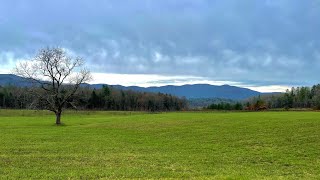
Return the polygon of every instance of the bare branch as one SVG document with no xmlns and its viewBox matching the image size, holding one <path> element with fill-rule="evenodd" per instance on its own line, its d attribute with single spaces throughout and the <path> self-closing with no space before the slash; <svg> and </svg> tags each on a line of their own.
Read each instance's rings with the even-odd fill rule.
<svg viewBox="0 0 320 180">
<path fill-rule="evenodd" d="M 23 77 L 27 79 L 31 82 L 35 84 L 38 89 L 33 92 L 39 101 L 44 104 L 44 108 L 54 112 L 58 115 L 61 115 L 62 110 L 65 104 L 68 103 L 72 105 L 72 99 L 81 85 L 91 79 L 90 71 L 84 68 L 80 69 L 84 64 L 83 58 L 78 57 L 74 58 L 68 55 L 63 49 L 59 48 L 47 48 L 39 51 L 38 55 L 33 59 L 26 62 L 22 62 L 18 64 L 15 70 L 15 74 Z"/>
</svg>

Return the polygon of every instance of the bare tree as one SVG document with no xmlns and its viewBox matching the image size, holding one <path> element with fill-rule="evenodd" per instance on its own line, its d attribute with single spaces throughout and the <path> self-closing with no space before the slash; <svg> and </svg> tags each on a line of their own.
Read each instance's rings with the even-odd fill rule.
<svg viewBox="0 0 320 180">
<path fill-rule="evenodd" d="M 59 125 L 61 124 L 61 115 L 64 107 L 68 104 L 74 106 L 74 97 L 81 84 L 86 82 L 91 79 L 91 74 L 87 69 L 83 68 L 84 62 L 82 58 L 77 57 L 73 57 L 67 54 L 67 52 L 61 48 L 47 48 L 39 51 L 38 55 L 34 58 L 29 61 L 21 62 L 16 66 L 15 70 L 15 74 L 23 77 L 34 83 L 35 87 L 32 92 L 36 98 L 34 98 L 38 101 L 34 103 L 41 104 L 42 108 L 49 110 L 55 113 L 56 117 L 56 124 Z"/>
</svg>

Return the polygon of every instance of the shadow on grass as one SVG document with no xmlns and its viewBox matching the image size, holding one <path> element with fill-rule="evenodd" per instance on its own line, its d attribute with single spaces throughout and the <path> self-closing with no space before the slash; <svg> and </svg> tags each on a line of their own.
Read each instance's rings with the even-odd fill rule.
<svg viewBox="0 0 320 180">
<path fill-rule="evenodd" d="M 68 126 L 68 125 L 64 123 L 58 124 L 55 123 L 51 126 L 60 127 L 64 127 Z"/>
</svg>

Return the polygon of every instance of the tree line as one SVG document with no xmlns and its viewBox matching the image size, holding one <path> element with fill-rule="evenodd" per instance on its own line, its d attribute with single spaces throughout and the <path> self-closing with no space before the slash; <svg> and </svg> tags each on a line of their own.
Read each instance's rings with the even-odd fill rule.
<svg viewBox="0 0 320 180">
<path fill-rule="evenodd" d="M 292 108 L 301 109 L 309 109 L 320 110 L 320 84 L 309 87 L 293 87 L 289 89 L 284 93 L 277 93 L 267 94 L 256 96 L 240 102 L 219 102 L 208 105 L 205 109 L 216 110 L 237 110 L 258 111 L 270 109 L 288 109 Z"/>
<path fill-rule="evenodd" d="M 208 106 L 207 109 L 214 110 L 243 110 L 243 104 L 239 102 L 233 103 L 220 102 L 218 103 L 214 103 Z"/>
<path fill-rule="evenodd" d="M 265 107 L 269 109 L 283 108 L 287 109 L 294 108 L 311 108 L 316 110 L 320 110 L 320 84 L 309 87 L 294 87 L 289 90 L 289 88 L 285 93 L 271 94 L 267 95 L 263 95 L 256 97 L 251 98 L 245 103 L 245 107 L 250 110 L 252 110 L 260 108 Z"/>
<path fill-rule="evenodd" d="M 160 93 L 156 93 L 138 92 L 130 90 L 121 90 L 114 88 L 110 86 L 104 86 L 100 89 L 93 89 L 89 87 L 80 87 L 75 95 L 72 100 L 73 104 L 66 104 L 65 107 L 70 109 L 74 108 L 79 109 L 104 110 L 112 110 L 135 111 L 176 111 L 183 110 L 187 109 L 187 100 L 184 98 L 180 98 L 167 94 Z M 7 86 L 1 87 L 0 85 L 0 108 L 21 109 L 45 109 L 44 107 L 45 105 L 43 101 L 35 102 L 36 96 L 39 94 L 29 93 L 35 91 L 39 88 L 35 87 L 25 87 Z"/>
<path fill-rule="evenodd" d="M 100 89 L 94 89 L 82 86 L 75 95 L 72 100 L 74 104 L 66 104 L 64 108 L 68 108 L 99 110 L 112 110 L 135 111 L 176 111 L 188 109 L 188 101 L 184 98 L 180 98 L 168 94 L 143 92 L 138 92 L 130 90 L 122 90 L 114 88 L 111 86 L 104 86 Z M 294 87 L 284 93 L 269 94 L 257 96 L 241 102 L 222 102 L 214 103 L 206 107 L 206 109 L 219 110 L 259 110 L 283 108 L 283 109 L 298 108 L 310 108 L 320 110 L 320 84 L 309 87 Z M 36 96 L 39 94 L 30 93 L 31 91 L 35 91 L 37 87 L 0 86 L 0 108 L 21 109 L 45 109 L 43 102 L 35 102 Z"/>
</svg>

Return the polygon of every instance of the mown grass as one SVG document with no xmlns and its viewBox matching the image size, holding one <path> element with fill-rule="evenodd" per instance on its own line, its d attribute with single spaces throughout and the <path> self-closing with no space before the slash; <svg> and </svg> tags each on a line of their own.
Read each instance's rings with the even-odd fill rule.
<svg viewBox="0 0 320 180">
<path fill-rule="evenodd" d="M 51 113 L 44 111 L 30 111 L 0 110 L 0 179 L 101 179 L 119 178 L 210 179 L 214 178 L 221 179 L 320 179 L 320 112 L 246 112 L 222 113 L 216 112 L 185 112 L 152 114 L 131 112 L 66 112 L 63 116 L 64 125 L 59 127 L 54 125 L 54 117 Z"/>
</svg>

